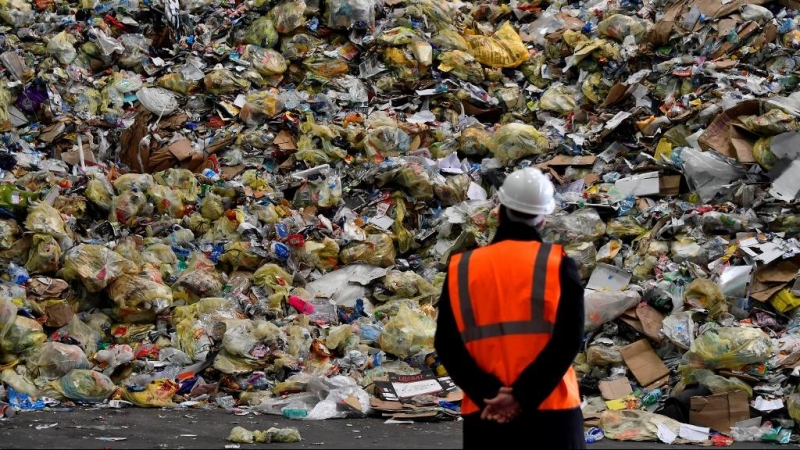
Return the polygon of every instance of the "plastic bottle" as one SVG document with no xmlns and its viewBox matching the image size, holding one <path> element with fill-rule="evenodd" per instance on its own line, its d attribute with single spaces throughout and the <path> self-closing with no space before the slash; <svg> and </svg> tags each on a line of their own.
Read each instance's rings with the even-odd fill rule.
<svg viewBox="0 0 800 450">
<path fill-rule="evenodd" d="M 595 443 L 603 439 L 605 435 L 604 434 L 603 430 L 598 428 L 594 427 L 585 432 L 585 439 L 588 444 Z"/>
<path fill-rule="evenodd" d="M 290 419 L 302 419 L 308 416 L 308 410 L 304 408 L 296 407 L 291 407 L 294 405 L 290 405 L 283 408 L 282 411 L 283 417 Z"/>
<path fill-rule="evenodd" d="M 301 298 L 295 295 L 291 295 L 288 300 L 289 305 L 295 308 L 299 312 L 303 314 L 310 315 L 314 312 L 314 306 Z"/>
<path fill-rule="evenodd" d="M 656 389 L 649 392 L 642 397 L 642 404 L 645 406 L 650 406 L 656 404 L 659 400 L 663 394 L 660 389 Z"/>
</svg>

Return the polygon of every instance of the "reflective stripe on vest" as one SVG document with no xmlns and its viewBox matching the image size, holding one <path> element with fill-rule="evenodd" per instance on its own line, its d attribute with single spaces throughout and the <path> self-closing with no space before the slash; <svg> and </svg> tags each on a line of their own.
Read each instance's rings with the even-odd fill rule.
<svg viewBox="0 0 800 450">
<path fill-rule="evenodd" d="M 526 367 L 532 363 L 549 341 L 561 296 L 560 279 L 560 267 L 564 252 L 560 246 L 535 242 L 503 241 L 503 242 L 456 255 L 451 259 L 448 271 L 448 290 L 455 320 L 466 348 L 481 369 L 496 376 L 505 386 L 511 386 Z M 579 407 L 581 402 L 575 371 L 570 367 L 558 385 L 539 407 L 540 410 L 559 410 Z M 479 407 L 465 394 L 462 404 L 462 415 L 479 412 Z"/>
<path fill-rule="evenodd" d="M 552 248 L 551 244 L 542 244 L 537 253 L 532 276 L 533 284 L 531 296 L 531 321 L 508 322 L 481 326 L 476 326 L 469 289 L 469 262 L 472 255 L 472 250 L 463 253 L 458 264 L 458 295 L 465 329 L 460 333 L 465 344 L 478 339 L 484 339 L 513 334 L 523 334 L 552 333 L 553 324 L 545 319 L 544 315 L 546 280 L 549 256 Z"/>
</svg>

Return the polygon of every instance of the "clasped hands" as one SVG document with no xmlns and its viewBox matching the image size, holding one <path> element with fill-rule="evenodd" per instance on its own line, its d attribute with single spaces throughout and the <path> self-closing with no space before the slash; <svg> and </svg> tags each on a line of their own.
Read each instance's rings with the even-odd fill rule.
<svg viewBox="0 0 800 450">
<path fill-rule="evenodd" d="M 509 422 L 518 416 L 521 411 L 521 407 L 519 403 L 513 396 L 511 387 L 501 387 L 495 397 L 491 399 L 484 399 L 486 406 L 481 413 L 481 418 L 485 420 L 491 420 L 501 424 Z"/>
</svg>

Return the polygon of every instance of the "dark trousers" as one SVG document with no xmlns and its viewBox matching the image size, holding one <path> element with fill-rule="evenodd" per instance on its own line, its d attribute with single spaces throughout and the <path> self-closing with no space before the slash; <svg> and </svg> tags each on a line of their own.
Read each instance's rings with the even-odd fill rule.
<svg viewBox="0 0 800 450">
<path fill-rule="evenodd" d="M 499 424 L 493 421 L 482 420 L 479 413 L 463 416 L 463 449 L 499 449 L 508 446 L 516 447 L 523 443 L 534 443 L 533 448 L 550 449 L 586 449 L 586 444 L 584 436 L 583 417 L 579 408 L 569 410 L 549 411 L 535 411 L 521 414 L 513 421 L 506 424 Z"/>
</svg>

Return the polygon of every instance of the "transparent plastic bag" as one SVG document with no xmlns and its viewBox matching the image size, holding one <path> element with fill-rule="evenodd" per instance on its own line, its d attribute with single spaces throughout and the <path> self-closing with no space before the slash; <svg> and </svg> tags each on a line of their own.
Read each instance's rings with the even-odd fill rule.
<svg viewBox="0 0 800 450">
<path fill-rule="evenodd" d="M 427 167 L 424 162 L 409 157 L 399 160 L 386 161 L 375 168 L 378 172 L 374 177 L 379 188 L 389 184 L 395 184 L 403 187 L 412 196 L 419 200 L 432 199 L 434 195 L 432 182 Z"/>
<path fill-rule="evenodd" d="M 642 43 L 646 38 L 648 33 L 652 27 L 652 23 L 640 18 L 623 14 L 614 14 L 606 17 L 601 21 L 597 25 L 600 36 L 613 38 L 621 43 L 628 36 L 634 36 L 636 43 Z"/>
<path fill-rule="evenodd" d="M 354 28 L 361 30 L 367 30 L 375 28 L 375 12 L 374 7 L 376 3 L 372 0 L 326 0 L 327 23 L 329 28 L 336 30 L 346 30 Z"/>
<path fill-rule="evenodd" d="M 662 415 L 640 410 L 628 410 L 612 411 L 608 410 L 603 412 L 600 417 L 600 427 L 604 432 L 607 438 L 617 441 L 657 441 L 659 438 L 659 426 L 665 427 L 677 436 L 680 432 L 681 424 L 677 421 Z"/>
<path fill-rule="evenodd" d="M 569 87 L 555 85 L 548 88 L 542 95 L 540 99 L 540 108 L 544 110 L 551 111 L 563 115 L 567 115 L 575 111 L 577 104 L 577 94 Z"/>
<path fill-rule="evenodd" d="M 606 323 L 614 320 L 620 316 L 626 311 L 636 306 L 641 300 L 641 296 L 638 292 L 632 291 L 604 292 L 597 291 L 595 292 L 587 292 L 584 297 L 585 319 L 585 324 L 584 328 L 586 332 L 594 331 Z"/>
<path fill-rule="evenodd" d="M 734 377 L 726 378 L 706 369 L 698 370 L 687 370 L 682 374 L 682 378 L 679 386 L 676 386 L 673 396 L 679 395 L 683 388 L 694 383 L 698 383 L 708 388 L 714 395 L 740 391 L 746 391 L 749 398 L 753 398 L 753 389 L 746 382 Z M 680 386 L 681 391 L 677 391 Z"/>
<path fill-rule="evenodd" d="M 648 229 L 640 225 L 633 216 L 624 216 L 611 219 L 607 224 L 606 231 L 607 236 L 623 239 L 637 237 L 647 232 Z"/>
<path fill-rule="evenodd" d="M 104 177 L 98 176 L 94 176 L 87 183 L 85 194 L 87 199 L 104 211 L 109 211 L 111 208 L 114 195 L 113 186 Z"/>
<path fill-rule="evenodd" d="M 76 369 L 71 371 L 59 380 L 61 391 L 66 397 L 72 400 L 89 403 L 101 403 L 110 397 L 116 391 L 116 387 L 112 380 L 102 373 L 92 370 L 86 370 Z"/>
<path fill-rule="evenodd" d="M 253 245 L 249 242 L 239 241 L 226 245 L 225 250 L 218 262 L 229 265 L 234 271 L 239 270 L 255 270 L 262 264 L 265 258 L 263 250 Z"/>
<path fill-rule="evenodd" d="M 183 216 L 185 207 L 179 192 L 171 188 L 159 185 L 151 185 L 147 191 L 147 195 L 155 206 L 158 213 L 161 214 L 166 214 L 174 218 L 179 218 Z"/>
<path fill-rule="evenodd" d="M 723 368 L 736 369 L 749 364 L 765 363 L 770 357 L 772 350 L 772 341 L 761 329 L 740 327 L 721 327 L 708 330 L 693 341 L 690 351 L 683 356 L 681 363 L 686 366 L 704 369 L 719 369 Z"/>
<path fill-rule="evenodd" d="M 214 263 L 200 253 L 194 253 L 189 261 L 186 268 L 180 275 L 176 281 L 175 286 L 184 287 L 199 298 L 212 297 L 222 292 L 225 281 L 221 273 L 216 270 Z"/>
<path fill-rule="evenodd" d="M 242 120 L 249 126 L 257 126 L 265 123 L 268 119 L 273 118 L 283 111 L 284 105 L 279 96 L 267 90 L 251 94 L 247 96 L 245 105 L 241 109 L 239 115 Z"/>
<path fill-rule="evenodd" d="M 436 326 L 435 321 L 420 311 L 411 309 L 406 303 L 402 303 L 396 315 L 387 322 L 379 339 L 379 345 L 381 350 L 404 359 L 426 348 L 432 348 Z"/>
<path fill-rule="evenodd" d="M 549 150 L 549 144 L 547 138 L 531 125 L 516 123 L 510 123 L 503 126 L 494 133 L 489 141 L 488 148 L 501 165 L 506 166 L 511 162 L 527 156 L 542 154 Z"/>
<path fill-rule="evenodd" d="M 262 16 L 251 23 L 251 25 L 246 30 L 243 41 L 248 44 L 256 46 L 260 46 L 266 48 L 273 48 L 278 42 L 279 36 L 274 23 L 269 16 Z"/>
<path fill-rule="evenodd" d="M 374 265 L 381 267 L 389 267 L 395 263 L 396 254 L 392 238 L 387 234 L 381 233 L 367 235 L 367 241 L 352 243 L 341 250 L 339 256 L 342 263 L 347 264 L 358 262 Z"/>
<path fill-rule="evenodd" d="M 54 342 L 46 342 L 34 352 L 28 360 L 28 367 L 33 377 L 37 378 L 41 377 L 49 381 L 54 379 L 61 378 L 73 369 L 89 369 L 91 366 L 83 349 L 75 345 L 71 345 Z"/>
<path fill-rule="evenodd" d="M 7 331 L 4 338 L 0 344 L 0 348 L 3 352 L 18 355 L 24 354 L 39 347 L 47 338 L 43 331 L 42 325 L 35 320 L 22 316 L 16 316 Z"/>
<path fill-rule="evenodd" d="M 787 400 L 787 406 L 788 412 L 790 417 L 797 422 L 800 422 L 800 393 L 795 392 L 790 395 Z"/>
<path fill-rule="evenodd" d="M 689 350 L 695 338 L 695 325 L 691 312 L 685 311 L 673 313 L 664 319 L 662 323 L 662 333 L 673 343 L 677 346 L 685 350 Z"/>
<path fill-rule="evenodd" d="M 593 243 L 589 242 L 579 242 L 564 245 L 564 250 L 568 257 L 572 258 L 575 262 L 578 270 L 579 276 L 581 280 L 587 280 L 591 275 L 599 259 L 597 251 Z"/>
<path fill-rule="evenodd" d="M 111 284 L 108 290 L 109 297 L 115 302 L 116 306 L 114 310 L 116 318 L 127 323 L 143 322 L 155 319 L 155 315 L 171 307 L 173 300 L 172 290 L 161 282 L 160 274 L 151 270 L 149 274 L 136 275 L 130 274 L 122 274 Z"/>
<path fill-rule="evenodd" d="M 464 173 L 459 175 L 444 177 L 445 176 L 436 177 L 434 183 L 434 193 L 437 198 L 441 200 L 444 206 L 451 206 L 461 202 L 467 200 L 467 191 L 470 185 L 471 181 L 470 177 Z"/>
<path fill-rule="evenodd" d="M 250 62 L 255 70 L 260 74 L 266 77 L 278 76 L 286 72 L 288 65 L 283 56 L 276 50 L 254 46 L 247 46 L 242 56 L 242 58 Z"/>
<path fill-rule="evenodd" d="M 679 158 L 685 175 L 690 185 L 698 194 L 702 202 L 709 202 L 719 193 L 723 194 L 727 192 L 726 185 L 732 181 L 740 179 L 744 176 L 745 172 L 742 168 L 736 166 L 724 157 L 715 152 L 703 152 L 684 146 L 679 153 L 673 150 L 672 159 Z"/>
<path fill-rule="evenodd" d="M 26 270 L 32 275 L 39 274 L 50 274 L 59 271 L 59 264 L 61 256 L 61 249 L 58 243 L 52 236 L 41 234 L 35 234 L 32 241 L 33 243 L 32 250 L 25 265 Z"/>
<path fill-rule="evenodd" d="M 716 319 L 728 312 L 728 304 L 718 284 L 704 278 L 697 278 L 688 285 L 684 292 L 684 302 L 694 307 L 708 310 L 711 318 Z"/>
<path fill-rule="evenodd" d="M 52 236 L 58 238 L 68 237 L 66 225 L 59 211 L 46 203 L 42 202 L 29 210 L 25 223 L 25 227 L 27 231 Z"/>
<path fill-rule="evenodd" d="M 466 155 L 473 156 L 485 156 L 489 151 L 487 144 L 491 137 L 490 133 L 481 125 L 473 125 L 463 130 L 459 138 L 459 150 Z"/>
<path fill-rule="evenodd" d="M 302 27 L 305 23 L 304 13 L 306 9 L 306 3 L 302 0 L 286 0 L 271 9 L 268 14 L 275 26 L 276 31 L 280 34 L 286 34 L 291 32 L 298 28 Z"/>
<path fill-rule="evenodd" d="M 741 116 L 737 119 L 748 131 L 761 136 L 774 136 L 785 132 L 796 131 L 800 128 L 800 124 L 795 117 L 779 109 L 773 109 L 761 115 L 749 115 Z"/>
<path fill-rule="evenodd" d="M 318 269 L 325 271 L 331 271 L 337 266 L 339 255 L 339 245 L 332 239 L 326 237 L 321 241 L 309 240 L 305 241 L 304 245 L 297 253 L 300 259 L 304 262 Z"/>
<path fill-rule="evenodd" d="M 459 50 L 445 51 L 439 55 L 440 62 L 438 69 L 443 72 L 452 74 L 455 77 L 464 81 L 475 84 L 481 84 L 484 80 L 484 73 L 483 68 L 480 63 L 470 54 Z"/>
<path fill-rule="evenodd" d="M 424 278 L 418 274 L 412 271 L 408 271 L 390 270 L 386 275 L 379 280 L 374 295 L 375 299 L 380 302 L 385 302 L 393 300 L 402 300 L 409 299 L 418 303 L 432 302 L 439 296 L 439 290 Z"/>
<path fill-rule="evenodd" d="M 578 242 L 591 242 L 603 236 L 606 231 L 606 225 L 594 208 L 583 208 L 566 215 L 548 216 L 545 220 L 542 236 L 543 241 L 550 243 L 566 244 Z"/>
<path fill-rule="evenodd" d="M 133 225 L 140 215 L 141 211 L 148 203 L 147 196 L 142 192 L 130 190 L 124 192 L 113 198 L 110 212 L 108 217 L 109 221 L 113 223 L 118 222 L 127 225 Z"/>
<path fill-rule="evenodd" d="M 134 190 L 141 192 L 146 192 L 151 185 L 155 183 L 154 177 L 149 174 L 142 174 L 129 173 L 120 176 L 111 183 L 118 194 Z"/>
<path fill-rule="evenodd" d="M 46 49 L 48 53 L 55 57 L 60 63 L 66 65 L 72 63 L 77 56 L 77 51 L 74 46 L 75 39 L 66 29 L 51 38 L 47 43 Z"/>
<path fill-rule="evenodd" d="M 394 157 L 402 155 L 409 151 L 411 142 L 410 136 L 402 130 L 396 127 L 390 126 L 380 126 L 370 131 L 364 143 L 368 156 L 373 157 L 377 155 L 384 157 Z"/>
<path fill-rule="evenodd" d="M 119 276 L 125 273 L 136 273 L 138 269 L 135 264 L 112 250 L 100 245 L 88 244 L 81 244 L 68 250 L 64 256 L 64 264 L 59 276 L 69 281 L 80 280 L 90 293 L 97 293 L 104 289 Z"/>
<path fill-rule="evenodd" d="M 607 346 L 609 345 L 593 345 L 588 348 L 586 355 L 586 362 L 593 367 L 604 367 L 616 365 L 625 363 L 619 349 L 619 347 L 615 345 Z"/>
<path fill-rule="evenodd" d="M 79 317 L 75 314 L 68 324 L 58 329 L 57 333 L 68 336 L 76 341 L 78 346 L 83 349 L 84 353 L 89 356 L 93 355 L 97 350 L 98 344 L 102 342 L 103 336 L 96 330 L 82 322 Z"/>
<path fill-rule="evenodd" d="M 206 75 L 203 81 L 206 91 L 207 92 L 214 95 L 231 94 L 249 90 L 250 83 L 242 78 L 236 76 L 232 71 L 225 69 L 218 69 L 210 72 Z"/>
</svg>

